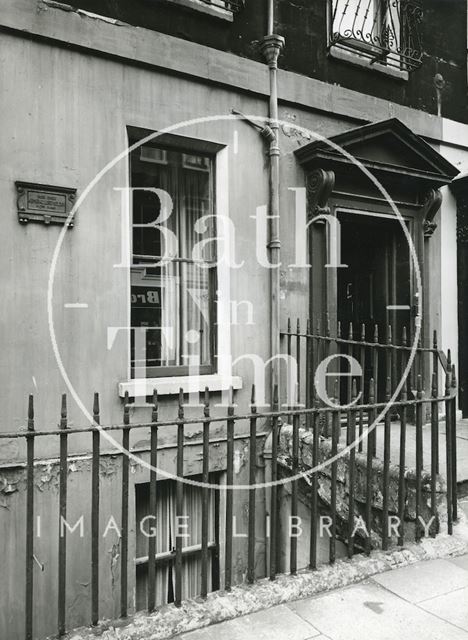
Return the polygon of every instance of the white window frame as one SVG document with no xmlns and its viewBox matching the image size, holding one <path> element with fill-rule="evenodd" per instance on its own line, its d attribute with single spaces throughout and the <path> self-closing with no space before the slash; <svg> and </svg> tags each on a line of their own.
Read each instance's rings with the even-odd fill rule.
<svg viewBox="0 0 468 640">
<path fill-rule="evenodd" d="M 225 259 L 219 261 L 217 266 L 218 294 L 216 307 L 217 349 L 214 355 L 216 372 L 208 375 L 188 376 L 174 376 L 139 379 L 131 379 L 131 357 L 130 334 L 127 343 L 127 380 L 118 384 L 118 392 L 120 397 L 124 397 L 126 392 L 135 399 L 151 396 L 155 388 L 160 396 L 178 394 L 181 387 L 187 393 L 203 392 L 207 386 L 210 391 L 226 391 L 230 389 L 239 390 L 243 385 L 241 377 L 232 375 L 231 338 L 231 312 L 230 293 L 231 289 L 229 259 L 227 253 L 230 243 L 223 241 L 222 235 L 225 231 L 225 225 L 220 225 L 217 231 L 219 242 L 222 246 Z M 229 183 L 229 151 L 226 146 L 215 153 L 214 161 L 215 171 L 215 214 L 229 219 L 229 191 L 226 187 Z M 131 314 L 130 285 L 128 281 L 127 320 L 127 326 L 131 326 Z"/>
</svg>

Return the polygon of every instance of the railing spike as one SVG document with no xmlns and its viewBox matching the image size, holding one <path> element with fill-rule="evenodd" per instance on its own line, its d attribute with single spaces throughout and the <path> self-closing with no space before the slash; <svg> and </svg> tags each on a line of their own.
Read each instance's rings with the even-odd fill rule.
<svg viewBox="0 0 468 640">
<path fill-rule="evenodd" d="M 407 391 L 408 380 L 406 379 L 403 384 L 401 391 L 401 399 L 402 401 L 406 401 L 408 396 Z"/>
<path fill-rule="evenodd" d="M 329 337 L 330 337 L 331 333 L 330 328 L 330 316 L 328 312 L 327 311 L 326 318 L 326 336 Z"/>
<path fill-rule="evenodd" d="M 341 339 L 341 321 L 338 321 L 337 326 L 337 338 Z"/>
<path fill-rule="evenodd" d="M 369 382 L 369 404 L 373 404 L 375 399 L 375 383 L 374 378 L 371 378 Z"/>
<path fill-rule="evenodd" d="M 434 372 L 433 371 L 432 376 L 431 392 L 433 398 L 437 398 L 438 393 L 437 374 Z"/>
<path fill-rule="evenodd" d="M 386 398 L 387 402 L 390 400 L 391 396 L 391 379 L 389 375 L 386 380 Z"/>
<path fill-rule="evenodd" d="M 66 429 L 67 427 L 67 396 L 66 394 L 62 394 L 61 407 L 61 420 L 60 425 L 61 429 Z"/>
<path fill-rule="evenodd" d="M 403 326 L 402 337 L 402 344 L 403 346 L 407 346 L 407 330 L 406 326 Z"/>
<path fill-rule="evenodd" d="M 448 369 L 451 369 L 452 362 L 451 355 L 451 349 L 448 349 L 447 354 L 447 365 Z"/>
<path fill-rule="evenodd" d="M 309 318 L 308 317 L 306 324 L 306 331 L 307 335 L 310 335 L 311 333 L 311 323 Z"/>
<path fill-rule="evenodd" d="M 210 398 L 209 394 L 209 390 L 208 386 L 205 386 L 204 395 L 204 409 L 209 408 Z"/>
<path fill-rule="evenodd" d="M 392 333 L 392 325 L 390 324 L 388 325 L 387 336 L 387 342 L 390 346 L 392 343 L 393 338 Z"/>
<path fill-rule="evenodd" d="M 129 397 L 129 393 L 127 390 L 124 395 L 123 417 L 123 423 L 126 425 L 130 424 L 129 423 L 130 416 Z"/>
<path fill-rule="evenodd" d="M 445 380 L 445 395 L 448 396 L 450 395 L 451 383 L 451 373 L 447 369 Z"/>
<path fill-rule="evenodd" d="M 256 396 L 256 391 L 255 384 L 252 384 L 251 391 L 251 406 L 255 406 Z"/>
<path fill-rule="evenodd" d="M 434 349 L 438 349 L 438 341 L 437 330 L 434 330 L 433 333 L 433 347 Z"/>
<path fill-rule="evenodd" d="M 179 419 L 183 419 L 184 417 L 184 392 L 182 388 L 179 389 L 178 404 L 178 415 Z"/>
<path fill-rule="evenodd" d="M 374 343 L 378 343 L 379 341 L 379 329 L 378 324 L 375 324 L 374 327 Z"/>
<path fill-rule="evenodd" d="M 358 394 L 357 393 L 357 382 L 356 378 L 353 378 L 352 383 L 352 399 L 353 401 L 356 400 Z"/>
<path fill-rule="evenodd" d="M 354 333 L 353 328 L 353 324 L 351 321 L 349 324 L 349 333 L 348 331 L 349 336 L 349 340 L 353 340 Z"/>
<path fill-rule="evenodd" d="M 100 410 L 99 393 L 95 391 L 94 395 L 93 408 L 93 416 L 94 422 L 98 422 L 99 420 L 100 414 Z"/>
<path fill-rule="evenodd" d="M 159 411 L 158 403 L 158 399 L 157 390 L 153 388 L 152 407 L 152 422 L 154 423 L 158 422 L 158 409 Z"/>
<path fill-rule="evenodd" d="M 366 327 L 365 323 L 362 323 L 361 326 L 361 341 L 364 342 L 366 341 Z"/>
<path fill-rule="evenodd" d="M 335 378 L 334 385 L 334 399 L 336 404 L 339 404 L 339 382 L 337 378 Z"/>
<path fill-rule="evenodd" d="M 297 329 L 296 331 L 297 335 L 300 335 L 301 331 L 300 326 L 300 320 L 301 319 L 297 318 Z"/>
<path fill-rule="evenodd" d="M 422 378 L 421 374 L 418 374 L 417 379 L 417 398 L 420 399 L 423 397 L 423 391 Z"/>
<path fill-rule="evenodd" d="M 291 318 L 288 318 L 287 323 L 287 333 L 289 334 L 291 333 L 291 329 L 292 325 L 291 322 Z"/>
<path fill-rule="evenodd" d="M 278 385 L 276 384 L 274 385 L 273 394 L 273 406 L 274 410 L 277 410 L 279 403 L 279 394 Z"/>
<path fill-rule="evenodd" d="M 28 403 L 28 422 L 34 420 L 34 397 L 31 393 L 29 396 Z M 34 426 L 31 428 L 34 429 Z M 28 427 L 29 429 L 29 425 L 28 423 Z"/>
<path fill-rule="evenodd" d="M 452 373 L 451 384 L 452 388 L 456 388 L 457 387 L 457 383 L 456 372 L 455 364 L 452 364 Z"/>
</svg>

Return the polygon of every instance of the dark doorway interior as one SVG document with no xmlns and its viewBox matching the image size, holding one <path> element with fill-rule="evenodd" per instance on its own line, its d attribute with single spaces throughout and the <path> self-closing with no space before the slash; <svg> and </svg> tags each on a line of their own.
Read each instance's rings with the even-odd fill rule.
<svg viewBox="0 0 468 640">
<path fill-rule="evenodd" d="M 338 269 L 337 294 L 337 318 L 341 325 L 343 337 L 348 337 L 350 322 L 353 326 L 354 337 L 359 339 L 364 325 L 366 341 L 374 342 L 376 326 L 378 330 L 379 342 L 387 342 L 389 335 L 389 326 L 391 326 L 393 344 L 401 344 L 404 326 L 406 327 L 408 341 L 411 337 L 411 272 L 410 253 L 407 238 L 399 221 L 371 215 L 343 213 L 339 215 L 341 225 L 341 262 L 348 267 Z M 376 378 L 379 402 L 384 399 L 386 377 L 385 352 L 381 353 L 379 371 L 374 373 L 371 362 L 360 363 L 365 366 L 365 379 Z"/>
</svg>

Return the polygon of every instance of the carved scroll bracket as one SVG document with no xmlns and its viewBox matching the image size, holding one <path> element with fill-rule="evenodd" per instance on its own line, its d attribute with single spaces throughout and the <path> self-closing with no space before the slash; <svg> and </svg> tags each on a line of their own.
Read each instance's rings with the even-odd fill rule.
<svg viewBox="0 0 468 640">
<path fill-rule="evenodd" d="M 422 209 L 423 221 L 423 232 L 425 238 L 431 238 L 438 225 L 433 221 L 441 206 L 443 197 L 440 190 L 430 189 L 428 193 Z"/>
<path fill-rule="evenodd" d="M 307 184 L 308 210 L 308 215 L 309 219 L 322 215 L 330 214 L 330 209 L 328 205 L 328 201 L 334 188 L 335 180 L 335 175 L 333 171 L 325 170 L 319 168 L 314 170 L 308 175 Z"/>
</svg>

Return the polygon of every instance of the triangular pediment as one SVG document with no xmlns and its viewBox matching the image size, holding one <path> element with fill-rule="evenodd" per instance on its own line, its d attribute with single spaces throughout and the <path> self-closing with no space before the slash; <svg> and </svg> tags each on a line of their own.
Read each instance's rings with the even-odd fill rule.
<svg viewBox="0 0 468 640">
<path fill-rule="evenodd" d="M 349 165 L 353 161 L 345 154 L 339 152 L 341 148 L 369 169 L 393 174 L 399 173 L 416 178 L 428 180 L 438 185 L 447 184 L 458 174 L 458 170 L 434 149 L 420 136 L 414 133 L 398 119 L 394 118 L 352 129 L 329 138 L 331 145 L 323 141 L 315 141 L 300 148 L 295 154 L 302 165 L 317 166 L 321 160 L 332 163 Z"/>
</svg>

